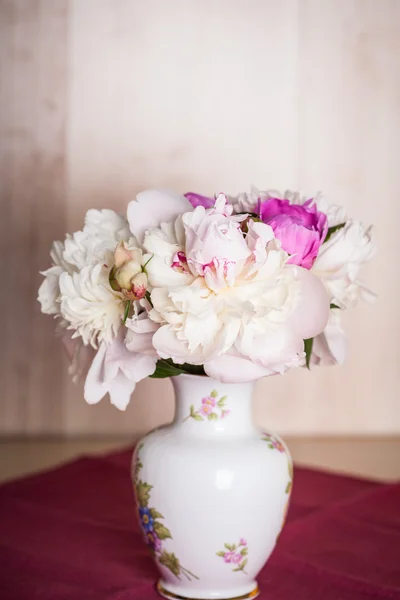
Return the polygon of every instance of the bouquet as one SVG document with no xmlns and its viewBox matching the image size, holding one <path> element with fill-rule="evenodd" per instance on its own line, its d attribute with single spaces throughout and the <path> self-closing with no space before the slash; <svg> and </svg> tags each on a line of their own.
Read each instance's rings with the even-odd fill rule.
<svg viewBox="0 0 400 600">
<path fill-rule="evenodd" d="M 52 265 L 45 271 L 38 298 L 43 312 L 57 318 L 57 329 L 71 358 L 70 372 L 74 379 L 85 375 L 84 395 L 88 404 L 98 403 L 108 392 L 112 404 L 124 410 L 138 381 L 146 377 L 166 377 L 184 374 L 206 375 L 223 382 L 245 382 L 271 375 L 282 374 L 292 367 L 343 363 L 346 344 L 340 313 L 356 303 L 359 297 L 369 300 L 374 296 L 359 280 L 360 267 L 375 253 L 370 229 L 347 217 L 343 208 L 329 203 L 320 193 L 311 198 L 292 192 L 254 190 L 231 197 L 221 193 L 212 198 L 193 193 L 183 195 L 167 190 L 149 190 L 142 192 L 128 205 L 126 218 L 111 210 L 88 210 L 83 229 L 53 244 L 50 254 Z"/>
</svg>

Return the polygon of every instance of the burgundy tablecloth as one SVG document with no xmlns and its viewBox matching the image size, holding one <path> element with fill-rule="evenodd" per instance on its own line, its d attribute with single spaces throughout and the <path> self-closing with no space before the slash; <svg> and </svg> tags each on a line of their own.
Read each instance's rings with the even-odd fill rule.
<svg viewBox="0 0 400 600">
<path fill-rule="evenodd" d="M 153 586 L 157 573 L 136 525 L 129 473 L 131 450 L 100 457 L 82 459 L 52 471 L 4 485 L 0 489 L 0 600 L 150 600 L 158 598 Z M 277 547 L 267 566 L 260 575 L 261 600 L 359 600 L 371 598 L 400 599 L 400 484 L 386 485 L 297 468 L 292 502 L 288 522 Z"/>
</svg>

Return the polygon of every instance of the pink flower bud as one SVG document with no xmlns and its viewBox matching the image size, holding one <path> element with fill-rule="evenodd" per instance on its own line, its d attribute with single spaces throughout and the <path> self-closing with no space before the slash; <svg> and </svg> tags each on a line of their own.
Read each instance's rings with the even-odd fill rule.
<svg viewBox="0 0 400 600">
<path fill-rule="evenodd" d="M 147 290 L 148 281 L 147 276 L 143 271 L 134 277 L 132 281 L 132 292 L 136 300 L 140 300 L 140 299 L 144 298 Z"/>
</svg>

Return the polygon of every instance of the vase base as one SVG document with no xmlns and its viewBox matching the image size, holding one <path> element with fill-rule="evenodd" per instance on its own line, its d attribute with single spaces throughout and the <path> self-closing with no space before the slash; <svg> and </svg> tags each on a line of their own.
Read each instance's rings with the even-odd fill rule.
<svg viewBox="0 0 400 600">
<path fill-rule="evenodd" d="M 259 596 L 260 591 L 258 586 L 256 582 L 252 590 L 247 593 L 238 595 L 220 596 L 214 593 L 207 596 L 201 595 L 202 596 L 194 595 L 192 591 L 190 595 L 186 595 L 178 594 L 174 592 L 167 590 L 163 581 L 159 580 L 157 584 L 157 590 L 160 595 L 164 598 L 171 600 L 240 600 L 252 600 Z"/>
</svg>

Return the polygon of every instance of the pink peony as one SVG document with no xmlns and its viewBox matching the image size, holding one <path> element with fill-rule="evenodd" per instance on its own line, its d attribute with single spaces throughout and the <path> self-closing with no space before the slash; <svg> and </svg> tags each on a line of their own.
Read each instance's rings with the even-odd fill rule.
<svg viewBox="0 0 400 600">
<path fill-rule="evenodd" d="M 189 200 L 194 209 L 195 208 L 199 206 L 202 206 L 207 209 L 213 207 L 215 203 L 215 198 L 212 198 L 201 195 L 196 193 L 190 192 L 187 193 L 183 195 Z"/>
<path fill-rule="evenodd" d="M 233 207 L 228 203 L 224 195 L 220 194 L 216 200 L 214 206 L 207 210 L 199 205 L 194 211 L 185 213 L 182 218 L 186 240 L 186 255 L 188 266 L 194 276 L 205 276 L 210 271 L 212 276 L 214 270 L 220 267 L 222 270 L 220 274 L 223 279 L 230 274 L 235 265 L 243 264 L 251 254 L 240 227 L 240 223 L 246 216 L 232 215 Z"/>
<path fill-rule="evenodd" d="M 318 210 L 312 198 L 301 205 L 292 204 L 286 199 L 270 198 L 266 200 L 259 200 L 259 212 L 261 220 L 272 227 L 276 238 L 280 240 L 283 248 L 291 256 L 288 262 L 310 269 L 317 257 L 319 249 L 327 235 L 328 224 L 326 215 Z"/>
<path fill-rule="evenodd" d="M 243 538 L 241 538 L 239 542 L 239 545 L 244 546 L 248 545 L 247 544 L 247 541 Z"/>
</svg>

